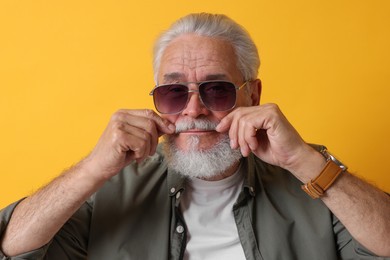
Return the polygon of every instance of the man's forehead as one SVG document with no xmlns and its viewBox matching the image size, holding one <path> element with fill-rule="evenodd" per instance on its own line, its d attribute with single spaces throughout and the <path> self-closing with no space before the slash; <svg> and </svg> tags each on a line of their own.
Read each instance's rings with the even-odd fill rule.
<svg viewBox="0 0 390 260">
<path fill-rule="evenodd" d="M 174 82 L 216 80 L 227 80 L 232 81 L 238 72 L 235 53 L 231 45 L 224 40 L 201 36 L 193 35 L 178 36 L 178 38 L 169 43 L 162 56 L 158 75 L 158 80 L 160 84 Z"/>
</svg>

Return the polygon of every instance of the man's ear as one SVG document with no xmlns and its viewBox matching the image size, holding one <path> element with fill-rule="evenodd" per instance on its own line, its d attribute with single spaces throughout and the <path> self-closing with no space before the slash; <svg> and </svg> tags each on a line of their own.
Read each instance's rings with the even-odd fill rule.
<svg viewBox="0 0 390 260">
<path fill-rule="evenodd" d="M 256 106 L 260 104 L 261 93 L 262 89 L 262 84 L 260 79 L 257 79 L 253 81 L 252 80 L 251 85 L 252 92 L 251 94 L 252 106 Z"/>
</svg>

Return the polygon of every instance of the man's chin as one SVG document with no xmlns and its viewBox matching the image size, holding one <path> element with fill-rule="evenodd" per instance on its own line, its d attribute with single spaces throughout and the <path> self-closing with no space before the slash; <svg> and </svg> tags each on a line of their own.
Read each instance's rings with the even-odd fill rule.
<svg viewBox="0 0 390 260">
<path fill-rule="evenodd" d="M 200 145 L 199 138 L 191 138 L 186 141 L 184 149 L 176 145 L 172 137 L 167 136 L 164 138 L 163 147 L 169 167 L 185 176 L 205 179 L 217 176 L 225 173 L 231 166 L 239 161 L 242 156 L 239 150 L 231 150 L 228 137 L 227 135 L 216 140 L 214 145 L 209 144 L 206 146 Z"/>
</svg>

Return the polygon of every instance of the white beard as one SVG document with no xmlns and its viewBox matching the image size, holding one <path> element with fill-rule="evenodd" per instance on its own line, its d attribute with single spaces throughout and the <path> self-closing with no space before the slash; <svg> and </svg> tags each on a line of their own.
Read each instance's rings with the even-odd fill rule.
<svg viewBox="0 0 390 260">
<path fill-rule="evenodd" d="M 164 136 L 163 145 L 163 149 L 167 159 L 168 167 L 187 177 L 206 179 L 218 176 L 222 174 L 240 160 L 242 156 L 239 149 L 233 150 L 231 149 L 228 134 L 223 134 L 214 146 L 208 149 L 199 149 L 200 136 L 193 136 L 188 139 L 187 147 L 186 151 L 180 150 L 175 143 L 175 135 Z M 197 119 L 190 121 L 184 121 L 176 122 L 176 132 L 181 132 L 190 129 L 214 130 L 217 124 L 208 120 L 202 119 Z"/>
</svg>

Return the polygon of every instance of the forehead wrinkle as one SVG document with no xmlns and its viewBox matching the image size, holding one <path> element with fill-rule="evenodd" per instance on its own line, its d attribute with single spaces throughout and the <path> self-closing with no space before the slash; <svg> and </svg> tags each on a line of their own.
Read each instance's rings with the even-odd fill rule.
<svg viewBox="0 0 390 260">
<path fill-rule="evenodd" d="M 204 53 L 198 49 L 194 49 L 186 46 L 189 44 L 184 44 L 184 49 L 180 50 L 175 49 L 173 55 L 167 55 L 171 57 L 165 57 L 168 63 L 172 65 L 177 65 L 183 68 L 185 67 L 191 70 L 204 67 L 210 66 L 210 64 L 221 64 L 221 58 L 219 55 L 218 50 L 214 47 L 206 53 Z"/>
<path fill-rule="evenodd" d="M 197 81 L 218 80 L 222 80 L 235 81 L 238 75 L 235 60 L 236 58 L 229 44 L 223 41 L 196 36 L 187 37 L 179 37 L 168 45 L 162 56 L 162 65 L 160 68 L 160 80 L 168 84 L 175 81 L 184 82 L 189 81 L 193 82 Z"/>
</svg>

